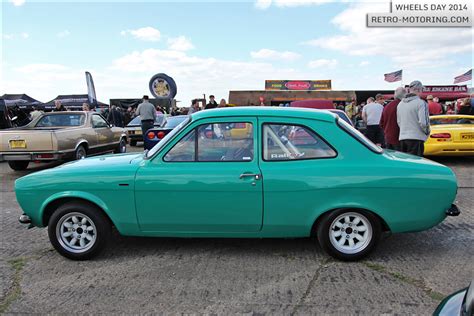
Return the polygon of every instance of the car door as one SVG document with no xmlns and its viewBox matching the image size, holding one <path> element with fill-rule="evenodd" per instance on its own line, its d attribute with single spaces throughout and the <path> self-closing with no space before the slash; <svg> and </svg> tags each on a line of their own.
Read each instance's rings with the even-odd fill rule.
<svg viewBox="0 0 474 316">
<path fill-rule="evenodd" d="M 107 122 L 101 115 L 97 114 L 93 114 L 91 123 L 94 130 L 97 136 L 97 146 L 94 150 L 94 152 L 102 152 L 112 150 L 114 147 L 114 134 L 110 126 Z"/>
<path fill-rule="evenodd" d="M 154 157 L 145 163 L 137 172 L 135 188 L 137 216 L 142 231 L 161 232 L 202 233 L 255 232 L 261 230 L 263 205 L 262 192 L 262 179 L 257 156 L 257 118 L 237 118 L 216 118 L 197 121 L 181 132 Z M 241 132 L 243 126 L 248 132 Z M 239 133 L 234 132 L 238 127 Z"/>
<path fill-rule="evenodd" d="M 328 203 L 338 198 L 340 192 L 335 186 L 342 181 L 341 174 L 337 168 L 342 164 L 337 161 L 338 154 L 329 141 L 334 123 L 330 122 L 321 122 L 306 119 L 259 117 L 259 123 L 261 127 L 261 160 L 259 164 L 264 177 L 264 231 L 276 234 L 283 232 L 287 235 L 301 236 L 307 234 L 313 223 L 315 212 L 325 209 Z"/>
</svg>

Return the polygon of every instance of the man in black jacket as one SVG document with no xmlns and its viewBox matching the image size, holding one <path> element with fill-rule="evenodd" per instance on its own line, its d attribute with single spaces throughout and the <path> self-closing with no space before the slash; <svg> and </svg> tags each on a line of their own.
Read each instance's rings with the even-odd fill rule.
<svg viewBox="0 0 474 316">
<path fill-rule="evenodd" d="M 209 103 L 206 105 L 205 109 L 209 109 L 216 108 L 218 105 L 216 101 L 215 102 L 215 97 L 214 95 L 210 95 L 209 97 L 210 99 Z"/>
<path fill-rule="evenodd" d="M 116 105 L 112 106 L 110 111 L 107 117 L 108 122 L 118 127 L 124 127 L 124 121 L 122 113 L 118 110 L 116 106 L 114 106 Z"/>
</svg>

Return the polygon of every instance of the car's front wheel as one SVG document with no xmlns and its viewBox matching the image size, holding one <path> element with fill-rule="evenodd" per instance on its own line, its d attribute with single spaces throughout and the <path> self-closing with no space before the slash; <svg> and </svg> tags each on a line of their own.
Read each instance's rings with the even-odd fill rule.
<svg viewBox="0 0 474 316">
<path fill-rule="evenodd" d="M 118 146 L 114 152 L 115 153 L 126 153 L 126 147 L 127 143 L 125 139 L 126 138 L 121 138 L 120 142 L 119 142 Z"/>
<path fill-rule="evenodd" d="M 52 215 L 48 223 L 48 232 L 50 241 L 56 250 L 63 256 L 73 260 L 87 260 L 99 254 L 103 249 L 107 243 L 111 233 L 111 224 L 101 210 L 86 203 L 74 202 L 61 205 Z"/>
<path fill-rule="evenodd" d="M 76 149 L 75 154 L 75 159 L 78 160 L 86 158 L 87 154 L 87 152 L 84 146 L 82 145 L 81 145 Z"/>
<path fill-rule="evenodd" d="M 369 212 L 361 210 L 346 210 L 342 209 L 326 214 L 321 220 L 317 228 L 317 234 L 318 240 L 321 246 L 328 254 L 337 259 L 348 261 L 355 261 L 361 259 L 369 254 L 374 249 L 380 238 L 381 232 L 381 225 L 379 220 L 376 216 Z"/>
<path fill-rule="evenodd" d="M 14 171 L 19 171 L 26 170 L 29 164 L 29 161 L 8 161 L 8 163 L 11 169 L 16 170 Z"/>
</svg>

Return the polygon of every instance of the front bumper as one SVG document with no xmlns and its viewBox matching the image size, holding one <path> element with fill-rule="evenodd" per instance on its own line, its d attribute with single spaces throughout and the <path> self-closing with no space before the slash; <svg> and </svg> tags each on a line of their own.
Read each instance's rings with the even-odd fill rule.
<svg viewBox="0 0 474 316">
<path fill-rule="evenodd" d="M 16 152 L 14 153 L 0 153 L 0 162 L 3 161 L 50 161 L 61 160 L 65 154 L 62 152 Z"/>
<path fill-rule="evenodd" d="M 454 204 L 452 204 L 450 208 L 447 210 L 446 211 L 446 215 L 449 216 L 458 216 L 461 212 L 458 207 Z"/>
</svg>

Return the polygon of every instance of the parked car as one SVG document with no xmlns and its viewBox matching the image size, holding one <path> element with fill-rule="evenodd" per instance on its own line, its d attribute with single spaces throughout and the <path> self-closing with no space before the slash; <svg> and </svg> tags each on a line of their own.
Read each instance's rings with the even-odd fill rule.
<svg viewBox="0 0 474 316">
<path fill-rule="evenodd" d="M 165 122 L 162 127 L 156 127 L 151 129 L 147 131 L 146 136 L 144 140 L 144 149 L 151 149 L 172 130 L 176 127 L 188 117 L 187 115 L 180 115 L 174 116 L 167 117 Z"/>
<path fill-rule="evenodd" d="M 53 169 L 36 172 L 15 181 L 16 198 L 24 212 L 19 222 L 38 227 L 48 227 L 49 240 L 59 253 L 69 258 L 79 260 L 91 258 L 105 247 L 113 226 L 122 235 L 165 237 L 223 237 L 242 238 L 317 237 L 322 248 L 333 257 L 343 260 L 358 260 L 369 254 L 375 247 L 382 232 L 396 233 L 422 231 L 439 224 L 449 215 L 458 215 L 460 210 L 453 204 L 457 191 L 456 177 L 450 168 L 429 160 L 403 153 L 383 150 L 372 143 L 346 122 L 330 112 L 287 108 L 240 107 L 201 111 L 193 114 L 169 133 L 148 152 L 85 159 Z M 308 143 L 292 144 L 289 135 L 294 126 L 302 128 L 313 138 Z M 249 136 L 233 135 L 231 125 L 249 123 L 252 127 Z M 220 137 L 213 137 L 207 133 L 220 126 L 228 131 Z"/>
<path fill-rule="evenodd" d="M 431 132 L 429 137 L 425 143 L 424 156 L 474 156 L 474 115 L 439 115 L 430 117 Z"/>
<path fill-rule="evenodd" d="M 13 128 L 0 131 L 1 136 L 0 147 L 0 161 L 6 161 L 13 170 L 25 170 L 31 161 L 37 161 L 44 162 L 85 158 L 87 156 L 111 152 L 122 153 L 126 152 L 126 134 L 124 128 L 112 127 L 99 113 L 91 112 L 69 111 L 67 112 L 53 112 L 42 115 L 25 126 L 17 128 Z"/>
<path fill-rule="evenodd" d="M 143 138 L 141 126 L 141 121 L 140 116 L 137 116 L 129 122 L 125 128 L 127 132 L 129 141 L 131 146 L 136 146 L 137 142 L 142 141 L 143 141 Z M 156 115 L 155 121 L 154 123 L 154 127 L 160 127 L 165 123 L 166 119 L 165 115 L 164 115 L 160 113 Z"/>
<path fill-rule="evenodd" d="M 432 316 L 474 316 L 474 280 L 471 282 L 469 287 L 454 293 L 445 298 L 438 306 Z"/>
</svg>

